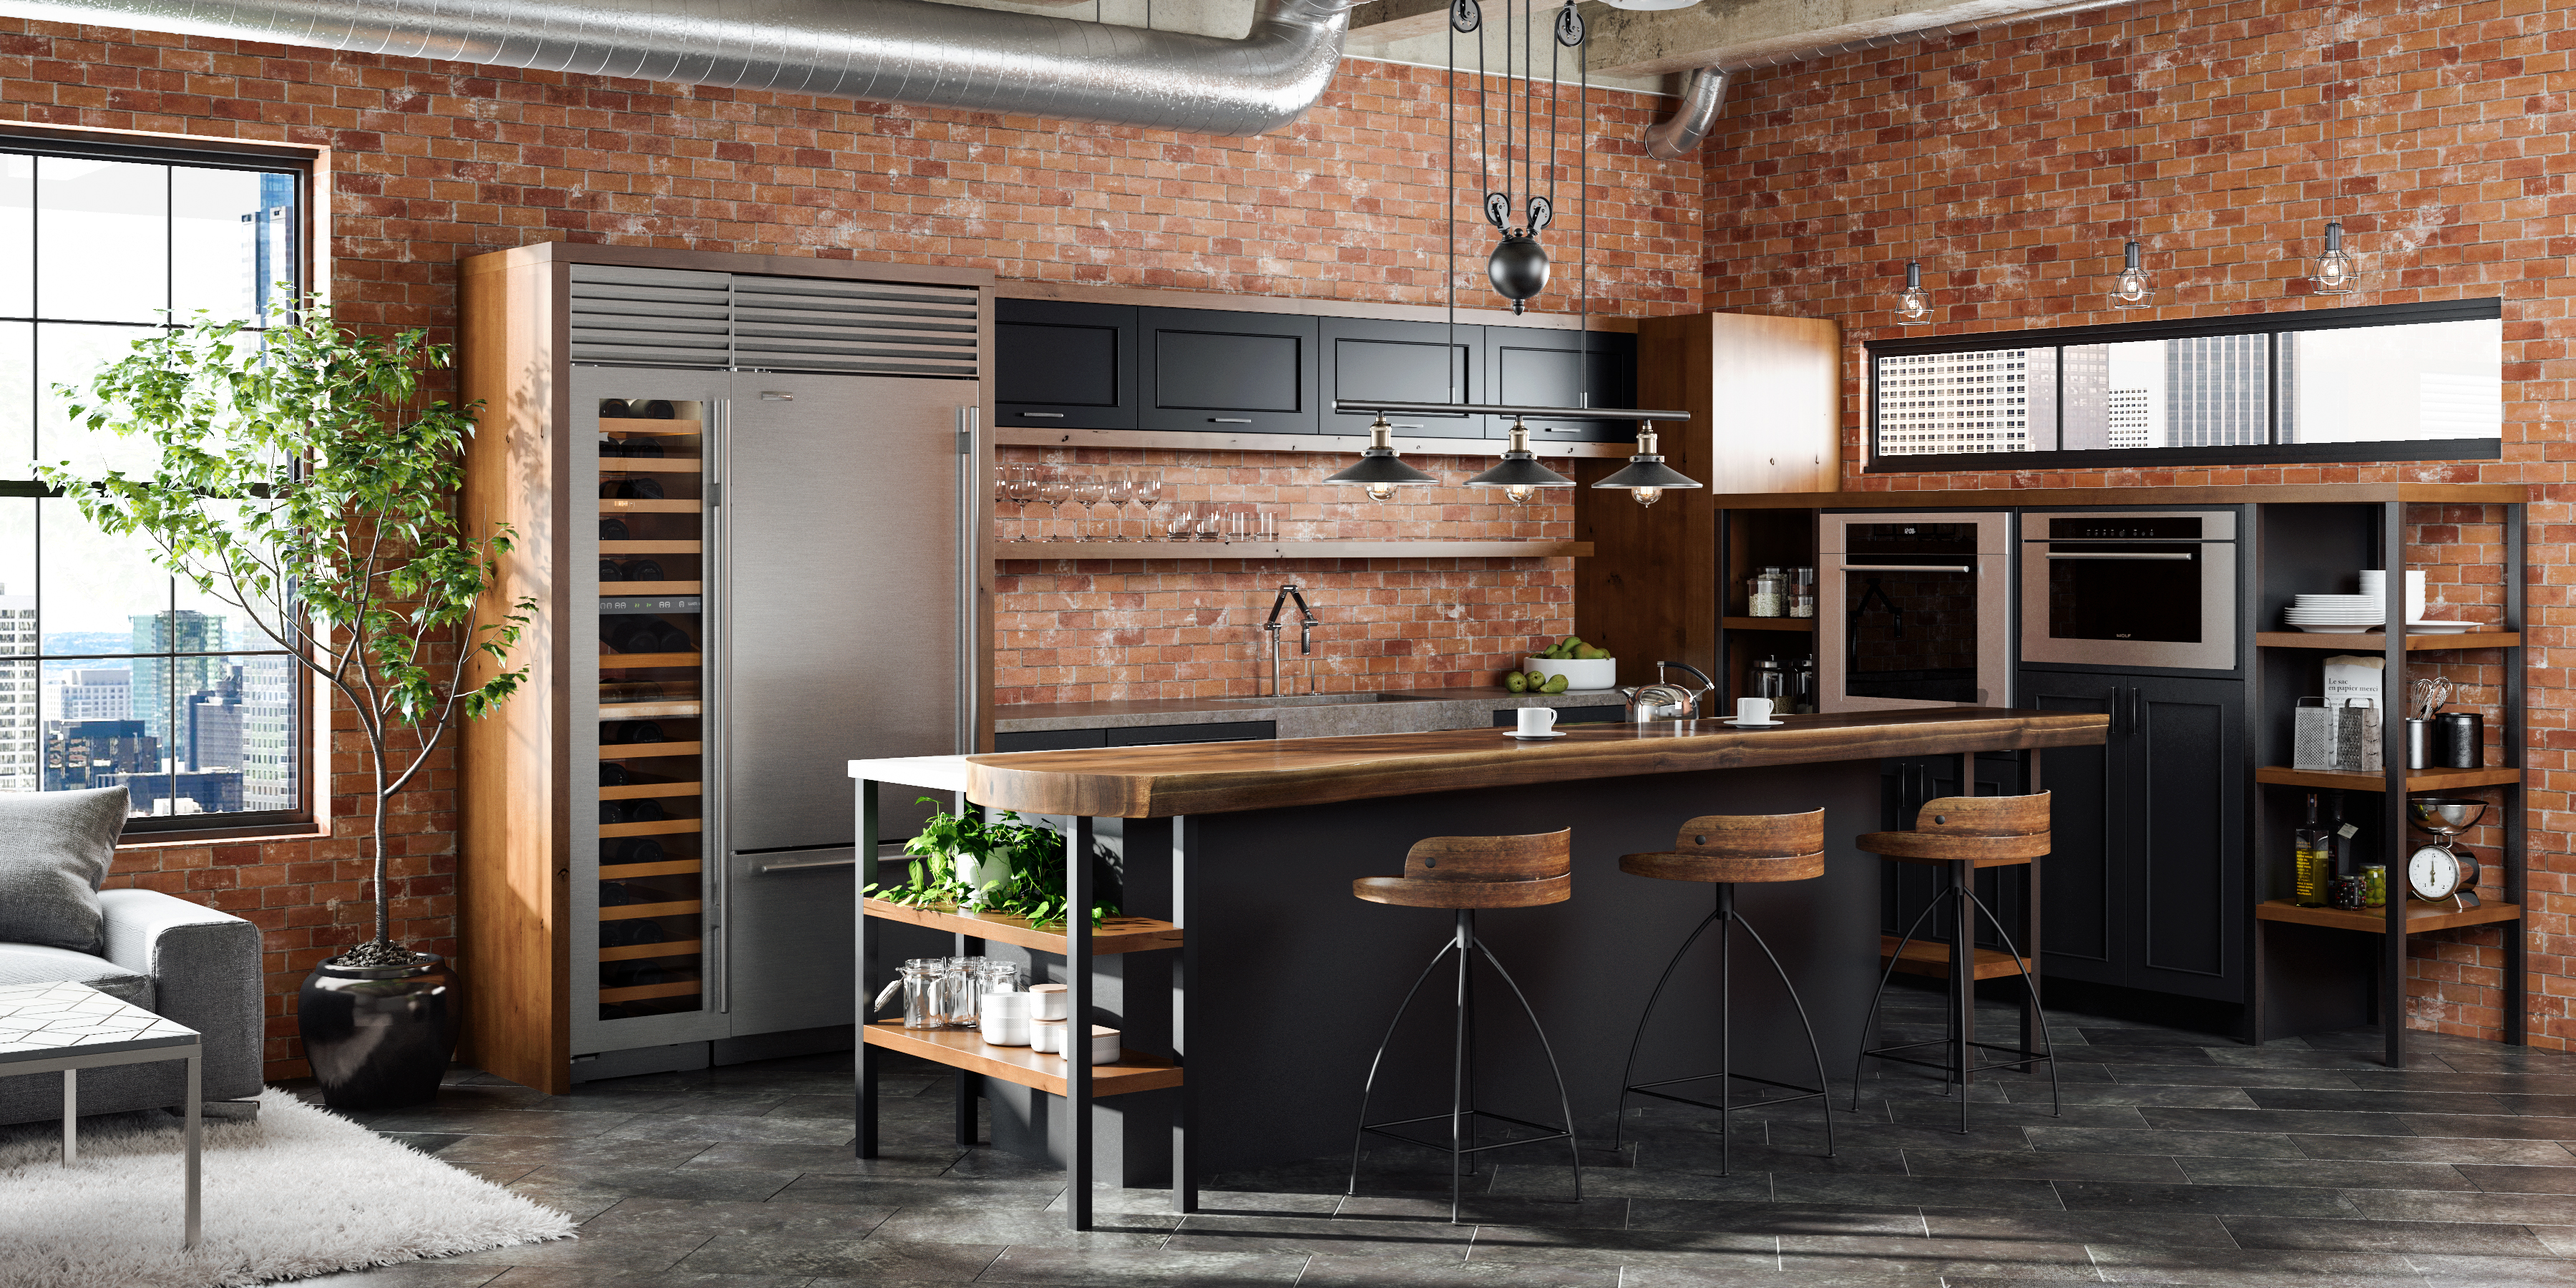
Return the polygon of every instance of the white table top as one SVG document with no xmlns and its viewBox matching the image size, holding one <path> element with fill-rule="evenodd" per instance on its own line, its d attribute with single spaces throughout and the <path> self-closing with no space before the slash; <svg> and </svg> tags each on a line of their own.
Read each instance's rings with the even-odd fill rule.
<svg viewBox="0 0 2576 1288">
<path fill-rule="evenodd" d="M 70 1052 L 96 1054 L 196 1044 L 201 1036 L 193 1030 L 80 983 L 67 981 L 0 987 L 0 1065 L 55 1057 Z"/>
</svg>

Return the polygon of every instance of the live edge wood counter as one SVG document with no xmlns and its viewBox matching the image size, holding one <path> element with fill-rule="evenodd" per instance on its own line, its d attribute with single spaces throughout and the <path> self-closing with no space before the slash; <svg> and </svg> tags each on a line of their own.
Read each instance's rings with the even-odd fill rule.
<svg viewBox="0 0 2576 1288">
<path fill-rule="evenodd" d="M 2101 744 L 2106 739 L 2106 716 L 1975 708 L 1786 717 L 1778 729 L 1739 729 L 1717 720 L 1568 726 L 1558 739 L 1517 741 L 1492 728 L 1394 735 L 1015 753 L 964 757 L 966 796 L 975 803 L 1025 814 L 1136 818 L 1205 815 L 1471 789 L 1714 770 Z"/>
</svg>

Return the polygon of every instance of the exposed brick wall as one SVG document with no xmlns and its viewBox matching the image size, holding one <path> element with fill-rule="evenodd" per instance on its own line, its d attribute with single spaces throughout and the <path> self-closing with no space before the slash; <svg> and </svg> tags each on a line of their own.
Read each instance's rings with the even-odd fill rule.
<svg viewBox="0 0 2576 1288">
<path fill-rule="evenodd" d="M 2572 616 L 2561 576 L 2576 492 L 2562 445 L 2570 363 L 2570 196 L 2569 3 L 2434 5 L 2392 0 L 2316 5 L 2294 0 L 2152 1 L 1746 75 L 1708 152 L 1708 307 L 1838 318 L 1846 329 L 1846 487 L 1916 490 L 2413 480 L 2535 484 L 2530 516 L 2531 1024 L 2535 1043 L 2565 1050 L 2576 1037 L 2569 752 L 2576 695 L 2558 669 Z M 2193 317 L 2336 307 L 2298 283 L 2329 214 L 2341 216 L 2367 279 L 2352 305 L 2502 296 L 2505 316 L 2506 444 L 2502 462 L 1861 475 L 1861 342 L 1898 334 L 1889 307 L 1908 258 L 1920 258 L 1939 311 L 1928 335 L 2133 321 L 2141 314 L 2110 309 L 2105 286 L 2133 223 L 2159 281 L 2157 317 Z M 2501 1029 L 2499 930 L 2418 937 L 2409 1012 L 2415 1026 L 2492 1037 Z M 2500 603 L 2501 514 L 2418 507 L 2409 547 L 2453 602 Z M 2471 655 L 2446 670 L 2469 682 L 2460 703 L 2496 710 L 2496 655 Z"/>
<path fill-rule="evenodd" d="M 452 340 L 458 258 L 549 239 L 985 267 L 1006 277 L 1363 301 L 1434 303 L 1441 299 L 1440 73 L 1388 64 L 1346 61 L 1331 93 L 1293 128 L 1256 139 L 1226 139 L 394 59 L 0 19 L 0 120 L 331 147 L 329 252 L 332 291 L 348 322 L 422 327 Z M 327 840 L 131 849 L 116 879 L 158 885 L 260 918 L 270 931 L 271 1077 L 303 1071 L 293 1039 L 292 994 L 301 973 L 366 919 L 358 845 L 345 826 Z M 1638 140 L 1653 100 L 1596 91 L 1594 309 L 1606 313 L 1688 312 L 1699 307 L 1700 196 L 1695 165 L 1648 161 Z M 1380 649 L 1367 673 L 1403 666 L 1390 641 L 1418 640 L 1444 679 L 1499 666 L 1508 650 L 1480 641 L 1502 618 L 1545 609 L 1561 630 L 1569 588 L 1563 567 L 1451 568 L 1414 561 L 1359 569 L 1301 568 L 1335 616 Z M 402 804 L 405 933 L 425 948 L 452 942 L 453 800 L 437 781 Z M 1142 619 L 1112 641 L 1132 658 L 1184 649 L 1185 623 Z M 1090 578 L 1091 594 L 1177 593 L 1163 581 L 1202 575 L 1160 568 Z M 1065 588 L 1051 584 L 1005 595 L 1004 619 L 1043 622 Z M 1078 688 L 1056 662 L 1025 662 L 1027 696 Z M 1478 298 L 1483 235 L 1462 227 L 1463 291 Z M 344 793 L 333 804 L 344 825 L 357 805 Z M 334 772 L 360 768 L 344 746 Z M 1230 573 L 1259 583 L 1279 569 Z M 1016 587 L 1040 570 L 1010 570 Z"/>
</svg>

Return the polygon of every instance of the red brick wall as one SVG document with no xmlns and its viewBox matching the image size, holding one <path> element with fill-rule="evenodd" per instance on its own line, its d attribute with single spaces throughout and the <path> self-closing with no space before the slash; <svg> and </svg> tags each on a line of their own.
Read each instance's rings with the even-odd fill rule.
<svg viewBox="0 0 2576 1288">
<path fill-rule="evenodd" d="M 1006 277 L 1368 301 L 1431 303 L 1440 300 L 1439 73 L 1350 61 L 1323 102 L 1290 130 L 1236 140 L 371 57 L 0 19 L 0 120 L 330 147 L 329 278 L 343 318 L 364 325 L 424 326 L 452 339 L 456 260 L 467 254 L 553 239 L 987 267 Z M 301 1073 L 290 1010 L 295 981 L 367 919 L 356 845 L 345 827 L 328 840 L 132 849 L 116 879 L 162 885 L 261 920 L 270 933 L 271 1077 Z M 1400 670 L 1406 640 L 1445 678 L 1478 673 L 1510 652 L 1485 634 L 1544 605 L 1560 630 L 1569 591 L 1563 567 L 1451 568 L 1411 563 L 1310 570 L 1328 611 L 1378 651 L 1364 671 Z M 1594 156 L 1595 309 L 1607 313 L 1685 312 L 1698 308 L 1701 237 L 1697 167 L 1646 160 L 1637 141 L 1652 104 L 1638 95 L 1595 93 L 1603 143 Z M 406 935 L 425 948 L 452 947 L 453 795 L 437 782 L 403 801 Z M 1106 645 L 1052 641 L 1019 662 L 1025 695 L 1076 691 L 1080 663 L 1035 660 L 1040 650 L 1132 659 L 1187 649 L 1188 614 L 1132 617 Z M 1058 585 L 1019 587 L 1040 570 L 1012 569 L 1003 618 L 1059 631 Z M 1160 569 L 1089 577 L 1088 595 L 1177 594 L 1163 581 L 1216 575 Z M 1481 236 L 1462 228 L 1466 291 L 1476 298 Z M 1311 459 L 1245 470 L 1322 469 Z M 344 747 L 334 772 L 360 768 Z M 1279 570 L 1233 572 L 1258 583 Z"/>
<path fill-rule="evenodd" d="M 1711 309 L 1837 317 L 1846 329 L 1846 487 L 1907 490 L 2404 480 L 2531 483 L 2531 921 L 2533 1041 L 2564 1050 L 2576 1035 L 2569 763 L 2571 690 L 2557 668 L 2571 615 L 2554 569 L 2567 558 L 2572 485 L 2561 419 L 2569 378 L 2571 224 L 2569 0 L 2511 6 L 2150 0 L 2142 4 L 1769 70 L 1743 78 L 1708 154 L 1706 298 Z M 2106 323 L 2142 316 L 2108 308 L 2106 284 L 2133 225 L 2159 282 L 2157 317 L 2193 317 L 2337 307 L 2296 282 L 2329 214 L 2341 215 L 2367 280 L 2352 305 L 2498 296 L 2505 301 L 2506 448 L 2502 462 L 1861 475 L 1861 342 L 1898 334 L 1888 309 L 1909 258 L 1920 258 L 1939 312 L 1928 334 Z M 2487 929 L 2417 939 L 2410 1022 L 2455 1033 L 2495 1036 L 2501 1026 L 2499 931 Z M 2409 557 L 2432 563 L 2436 585 L 2470 584 L 2451 600 L 2498 603 L 2501 514 L 2420 507 Z M 2494 655 L 2447 669 L 2482 686 L 2461 699 L 2495 710 Z"/>
</svg>

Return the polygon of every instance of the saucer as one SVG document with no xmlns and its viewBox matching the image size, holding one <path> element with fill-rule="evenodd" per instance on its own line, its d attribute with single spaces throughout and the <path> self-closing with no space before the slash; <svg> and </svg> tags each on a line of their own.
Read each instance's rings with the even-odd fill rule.
<svg viewBox="0 0 2576 1288">
<path fill-rule="evenodd" d="M 1563 732 L 1553 732 L 1537 734 L 1523 734 L 1514 730 L 1505 732 L 1505 736 L 1518 740 L 1538 740 L 1560 738 L 1568 735 Z"/>
<path fill-rule="evenodd" d="M 1786 722 L 1777 719 L 1764 721 L 1746 721 L 1729 718 L 1720 722 L 1731 726 L 1741 728 L 1759 728 L 1778 727 Z"/>
</svg>

